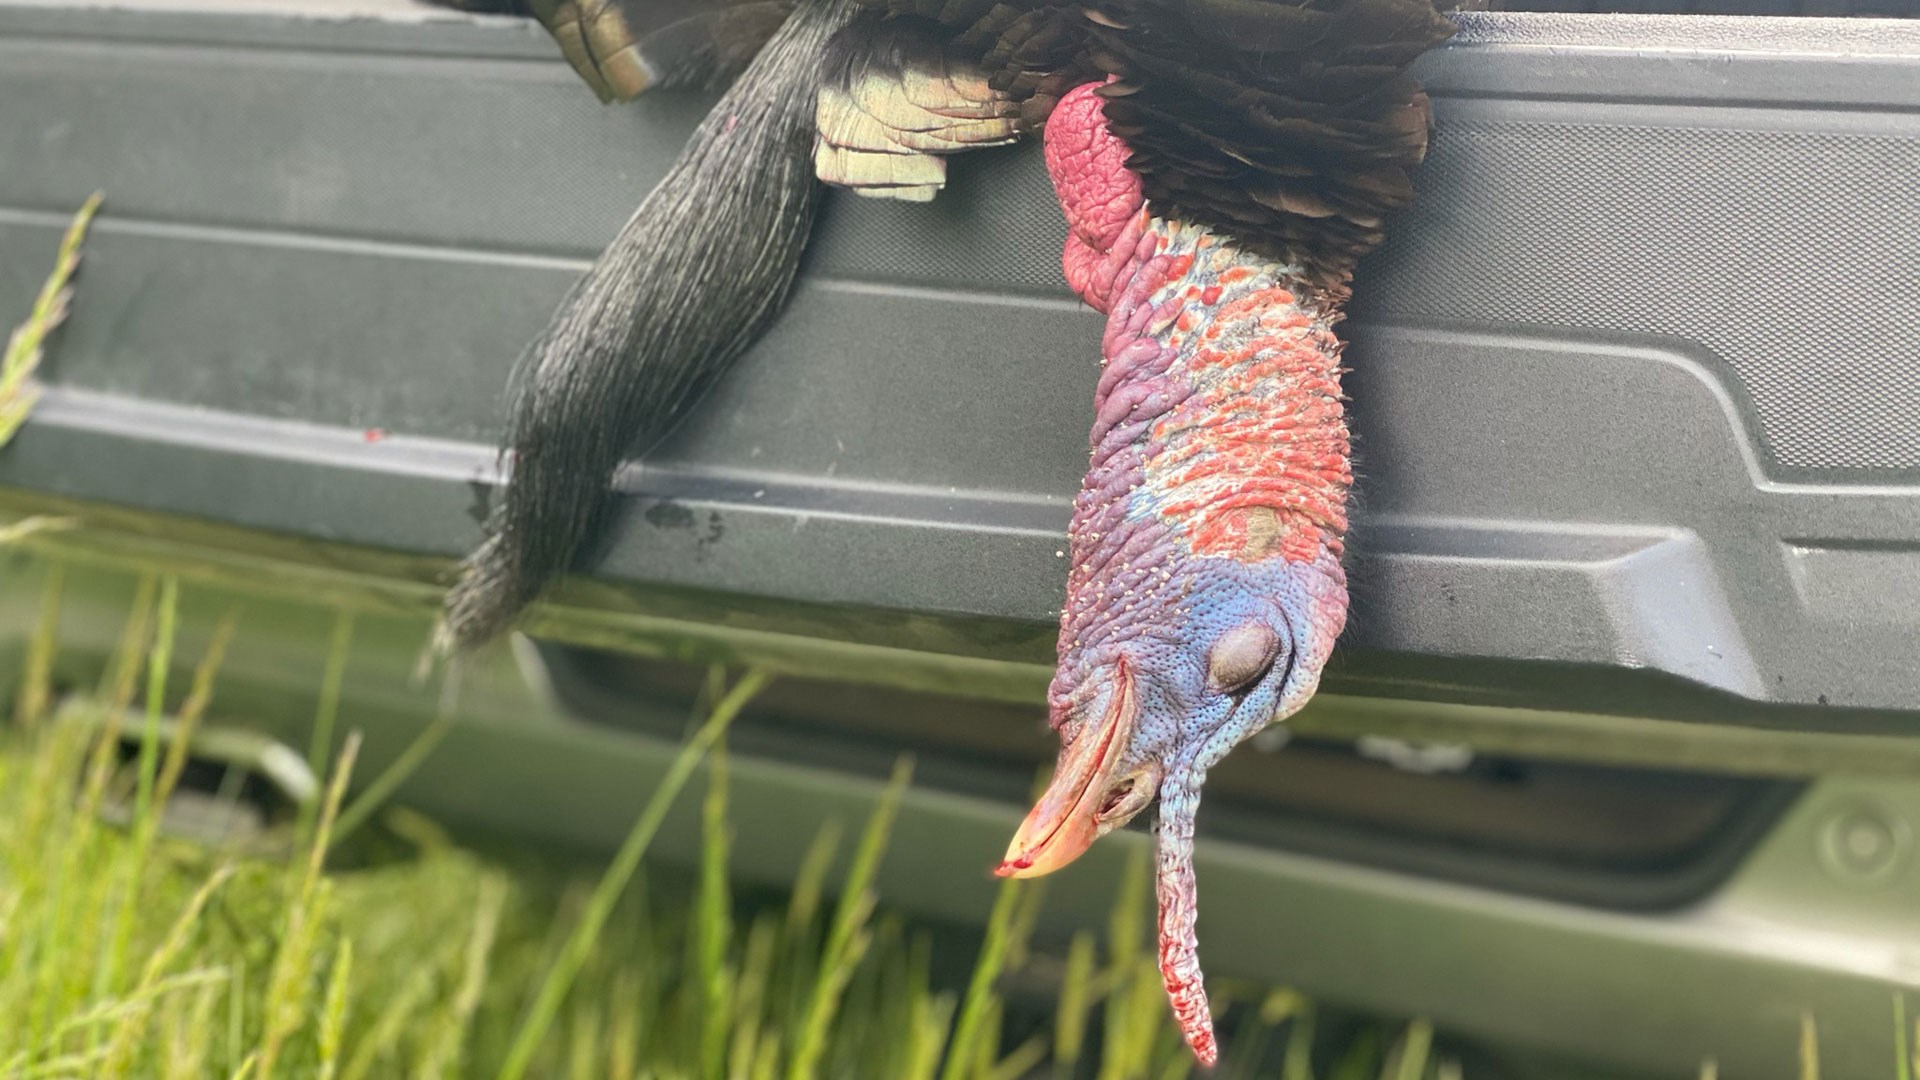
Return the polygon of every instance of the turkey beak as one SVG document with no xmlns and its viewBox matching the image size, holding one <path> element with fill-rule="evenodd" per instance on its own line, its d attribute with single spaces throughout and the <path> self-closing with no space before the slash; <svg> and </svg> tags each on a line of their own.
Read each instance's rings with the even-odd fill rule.
<svg viewBox="0 0 1920 1080">
<path fill-rule="evenodd" d="M 1130 677 L 1122 664 L 1108 708 L 1098 722 L 1084 725 L 1064 751 L 1049 787 L 1016 832 L 1002 864 L 994 872 L 1001 877 L 1029 878 L 1045 875 L 1075 860 L 1105 831 L 1100 820 L 1101 807 L 1114 780 L 1116 768 L 1132 738 L 1137 710 Z"/>
</svg>

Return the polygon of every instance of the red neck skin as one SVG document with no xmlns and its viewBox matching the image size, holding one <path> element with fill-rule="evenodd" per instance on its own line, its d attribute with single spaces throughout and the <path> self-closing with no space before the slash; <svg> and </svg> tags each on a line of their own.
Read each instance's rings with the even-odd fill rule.
<svg viewBox="0 0 1920 1080">
<path fill-rule="evenodd" d="M 1340 563 L 1352 471 L 1339 382 L 1340 345 L 1332 330 L 1344 289 L 1307 289 L 1295 269 L 1238 249 L 1230 239 L 1194 225 L 1153 217 L 1127 161 L 1128 147 L 1106 127 L 1094 83 L 1066 94 L 1047 123 L 1046 160 L 1070 230 L 1063 254 L 1064 276 L 1089 305 L 1107 315 L 1089 474 L 1075 507 L 1067 604 L 1063 607 L 1060 668 L 1049 696 L 1063 740 L 1077 739 L 1071 704 L 1087 687 L 1130 667 L 1186 701 L 1205 703 L 1195 686 L 1207 643 L 1251 616 L 1272 617 L 1292 642 L 1291 676 L 1262 706 L 1209 727 L 1201 709 L 1142 711 L 1133 726 L 1134 760 L 1154 759 L 1165 767 L 1156 832 L 1160 968 L 1179 1027 L 1202 1064 L 1213 1065 L 1218 1053 L 1197 952 L 1193 824 L 1206 771 L 1239 741 L 1305 703 L 1344 623 L 1347 591 Z"/>
</svg>

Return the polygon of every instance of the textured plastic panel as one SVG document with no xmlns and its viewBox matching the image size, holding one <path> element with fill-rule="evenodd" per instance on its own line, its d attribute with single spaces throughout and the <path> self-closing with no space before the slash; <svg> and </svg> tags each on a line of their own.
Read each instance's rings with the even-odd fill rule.
<svg viewBox="0 0 1920 1080">
<path fill-rule="evenodd" d="M 1487 15 L 1423 67 L 1441 126 L 1419 204 L 1358 282 L 1351 389 L 1364 469 L 1353 622 L 1330 688 L 1543 702 L 1797 724 L 1903 725 L 1920 704 L 1913 581 L 1920 580 L 1920 231 L 1920 26 L 1897 22 Z M 517 22 L 309 5 L 277 12 L 100 9 L 0 4 L 0 311 L 22 310 L 72 206 L 95 187 L 107 192 L 75 314 L 47 372 L 56 388 L 0 466 L 1 484 L 392 548 L 458 555 L 477 539 L 509 369 L 568 283 L 661 171 L 705 104 L 681 95 L 601 108 L 535 29 Z M 754 596 L 1002 621 L 1009 628 L 977 650 L 1041 662 L 1065 567 L 1058 553 L 1084 459 L 1097 324 L 1055 276 L 1062 228 L 1032 148 L 957 159 L 951 189 L 931 208 L 831 199 L 792 311 L 646 467 L 632 471 L 600 575 L 712 591 L 716 618 Z M 923 643 L 876 619 L 891 645 Z"/>
<path fill-rule="evenodd" d="M 1634 124 L 1492 116 L 1464 107 L 1439 134 L 1422 184 L 1471 212 L 1427 214 L 1412 221 L 1375 279 L 1376 312 L 1400 319 L 1520 322 L 1550 328 L 1653 335 L 1694 346 L 1724 364 L 1772 462 L 1792 470 L 1912 470 L 1920 466 L 1920 423 L 1914 423 L 1920 366 L 1909 362 L 1920 333 L 1920 278 L 1902 268 L 1920 267 L 1920 217 L 1861 214 L 1861 209 L 1910 190 L 1920 173 L 1920 143 L 1911 118 L 1848 117 L 1828 131 L 1761 129 L 1771 116 L 1742 117 L 1749 130 L 1673 128 L 1673 115 L 1642 114 Z M 1845 273 L 1808 273 L 1814 267 L 1848 267 Z"/>
</svg>

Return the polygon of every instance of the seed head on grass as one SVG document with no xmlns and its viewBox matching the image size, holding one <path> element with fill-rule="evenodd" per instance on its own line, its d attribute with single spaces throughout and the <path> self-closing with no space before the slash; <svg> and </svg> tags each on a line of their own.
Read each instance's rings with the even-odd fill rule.
<svg viewBox="0 0 1920 1080">
<path fill-rule="evenodd" d="M 334 1080 L 337 1072 L 345 1030 L 347 998 L 352 968 L 352 939 L 343 939 L 336 949 L 328 981 L 317 1044 L 319 1060 L 318 1080 Z"/>
<path fill-rule="evenodd" d="M 130 1056 L 147 1026 L 147 1022 L 168 971 L 184 951 L 209 901 L 233 877 L 233 867 L 223 866 L 193 895 L 158 949 L 151 954 L 125 1011 L 113 1030 L 104 1060 L 103 1076 L 119 1076 L 128 1068 Z"/>
<path fill-rule="evenodd" d="M 288 905 L 278 951 L 269 977 L 264 1012 L 265 1031 L 256 1060 L 257 1075 L 271 1078 L 286 1040 L 305 1023 L 309 1007 L 309 995 L 321 930 L 332 911 L 333 884 L 323 876 L 324 862 L 349 777 L 359 749 L 358 736 L 349 736 L 323 801 L 318 824 L 304 866 Z"/>
<path fill-rule="evenodd" d="M 102 196 L 96 192 L 79 209 L 64 235 L 54 269 L 47 278 L 25 322 L 12 332 L 0 361 L 0 446 L 5 446 L 17 432 L 40 397 L 40 387 L 34 376 L 43 359 L 46 340 L 68 315 L 72 293 L 71 281 L 79 263 L 81 245 L 88 227 L 101 205 Z"/>
<path fill-rule="evenodd" d="M 696 931 L 691 938 L 702 996 L 700 1051 L 700 1074 L 703 1080 L 722 1080 L 725 1071 L 729 1024 L 733 1010 L 734 980 L 726 965 L 733 933 L 727 859 L 731 840 L 727 814 L 727 757 L 724 741 L 716 744 L 709 756 L 707 797 L 703 805 L 703 838 Z"/>
</svg>

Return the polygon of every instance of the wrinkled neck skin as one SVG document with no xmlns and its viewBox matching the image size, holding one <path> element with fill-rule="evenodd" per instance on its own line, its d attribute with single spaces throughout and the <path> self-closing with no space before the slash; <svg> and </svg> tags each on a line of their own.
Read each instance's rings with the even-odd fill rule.
<svg viewBox="0 0 1920 1080">
<path fill-rule="evenodd" d="M 1047 126 L 1047 161 L 1070 228 L 1062 263 L 1069 285 L 1106 316 L 1089 471 L 1075 504 L 1070 534 L 1072 562 L 1049 706 L 1064 741 L 1074 737 L 1082 703 L 1126 656 L 1126 670 L 1158 672 L 1135 686 L 1142 700 L 1132 741 L 1161 760 L 1157 845 L 1160 967 L 1180 1028 L 1202 1062 L 1211 1065 L 1217 1054 L 1197 953 L 1193 851 L 1194 820 L 1206 771 L 1240 741 L 1305 704 L 1344 623 L 1347 599 L 1341 556 L 1351 472 L 1339 382 L 1340 345 L 1332 330 L 1345 289 L 1308 288 L 1296 269 L 1238 249 L 1231 238 L 1151 213 L 1125 164 L 1126 144 L 1107 131 L 1091 83 L 1066 95 Z M 1199 698 L 1194 652 L 1252 611 L 1291 637 L 1282 689 L 1247 706 L 1268 715 L 1202 722 L 1188 703 Z"/>
</svg>

